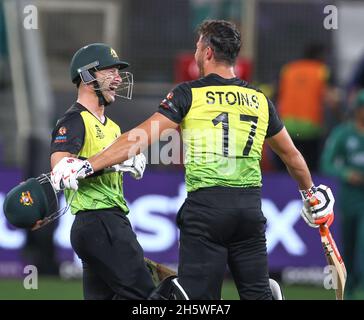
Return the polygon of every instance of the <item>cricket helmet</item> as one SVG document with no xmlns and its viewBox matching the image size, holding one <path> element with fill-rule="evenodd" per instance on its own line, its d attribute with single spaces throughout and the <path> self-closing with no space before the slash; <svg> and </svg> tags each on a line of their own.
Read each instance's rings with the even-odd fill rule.
<svg viewBox="0 0 364 320">
<path fill-rule="evenodd" d="M 70 70 L 71 79 L 73 83 L 78 84 L 82 81 L 83 83 L 88 84 L 93 83 L 94 85 L 95 91 L 103 105 L 109 104 L 102 98 L 102 91 L 107 89 L 101 87 L 100 81 L 97 81 L 94 72 L 115 67 L 121 70 L 128 67 L 129 63 L 120 60 L 115 50 L 107 44 L 101 43 L 93 43 L 80 48 L 74 55 L 71 61 Z M 122 82 L 120 86 L 116 89 L 117 95 L 131 100 L 133 84 L 133 75 L 129 72 L 119 72 Z"/>
<path fill-rule="evenodd" d="M 3 210 L 8 222 L 12 225 L 19 228 L 29 229 L 34 228 L 39 221 L 49 220 L 50 216 L 57 211 L 58 205 L 58 201 L 57 194 L 52 185 L 48 175 L 44 174 L 36 178 L 31 178 L 13 188 L 6 196 L 3 206 Z"/>
</svg>

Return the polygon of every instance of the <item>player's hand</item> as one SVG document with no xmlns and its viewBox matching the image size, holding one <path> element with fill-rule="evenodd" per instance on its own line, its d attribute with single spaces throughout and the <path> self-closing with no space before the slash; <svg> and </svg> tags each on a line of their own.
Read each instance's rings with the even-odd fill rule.
<svg viewBox="0 0 364 320">
<path fill-rule="evenodd" d="M 90 163 L 86 160 L 82 160 L 75 158 L 66 157 L 59 161 L 53 169 L 51 173 L 51 181 L 53 186 L 57 191 L 65 189 L 69 189 L 78 190 L 78 179 L 82 179 L 90 175 L 94 172 Z"/>
<path fill-rule="evenodd" d="M 323 224 L 330 226 L 334 219 L 334 213 L 333 209 L 335 200 L 330 188 L 324 185 L 320 185 L 317 187 L 313 186 L 308 190 L 300 190 L 303 202 L 303 207 L 301 212 L 301 216 L 310 227 L 316 228 Z"/>
<path fill-rule="evenodd" d="M 145 154 L 141 153 L 125 161 L 121 164 L 113 166 L 117 171 L 128 172 L 129 172 L 131 176 L 137 180 L 142 178 L 146 167 L 146 159 Z"/>
</svg>

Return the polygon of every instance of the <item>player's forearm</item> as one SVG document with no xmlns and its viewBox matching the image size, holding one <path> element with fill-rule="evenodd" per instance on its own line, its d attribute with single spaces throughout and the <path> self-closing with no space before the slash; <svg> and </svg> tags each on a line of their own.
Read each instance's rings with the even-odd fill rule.
<svg viewBox="0 0 364 320">
<path fill-rule="evenodd" d="M 57 163 L 65 157 L 77 157 L 77 156 L 68 152 L 55 152 L 53 153 L 52 153 L 50 161 L 51 163 L 51 169 L 53 169 Z"/>
<path fill-rule="evenodd" d="M 94 171 L 97 171 L 111 166 L 117 164 L 119 164 L 141 152 L 148 146 L 149 139 L 136 138 L 133 134 L 133 131 L 130 131 L 123 134 L 110 145 L 101 152 L 92 157 L 88 159 Z"/>
<path fill-rule="evenodd" d="M 89 161 L 94 171 L 97 171 L 110 166 L 121 163 L 146 149 L 151 144 L 155 142 L 166 132 L 171 129 L 175 130 L 178 126 L 178 124 L 159 113 L 155 113 L 151 117 L 135 128 L 125 133 L 118 138 L 108 147 L 101 152 L 89 159 Z"/>
<path fill-rule="evenodd" d="M 298 151 L 288 133 L 284 127 L 280 132 L 266 140 L 272 149 L 281 159 L 285 163 L 286 167 L 292 178 L 296 180 L 300 189 L 305 190 L 309 189 L 312 185 L 312 178 L 306 163 L 300 152 Z"/>
<path fill-rule="evenodd" d="M 313 184 L 310 172 L 304 159 L 300 152 L 297 149 L 288 154 L 285 154 L 281 156 L 282 161 L 284 162 L 291 177 L 297 181 L 298 185 L 301 190 L 306 190 L 310 188 Z"/>
</svg>

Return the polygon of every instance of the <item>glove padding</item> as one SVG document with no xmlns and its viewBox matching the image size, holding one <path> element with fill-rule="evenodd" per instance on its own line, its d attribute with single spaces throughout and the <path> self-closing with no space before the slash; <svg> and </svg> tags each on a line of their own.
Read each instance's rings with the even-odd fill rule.
<svg viewBox="0 0 364 320">
<path fill-rule="evenodd" d="M 112 166 L 117 170 L 115 171 L 129 172 L 132 177 L 138 180 L 142 178 L 146 167 L 146 159 L 145 154 L 141 153 L 129 159 L 120 164 Z"/>
<path fill-rule="evenodd" d="M 324 185 L 319 185 L 317 188 L 313 186 L 308 190 L 300 190 L 303 202 L 303 207 L 301 213 L 301 215 L 304 220 L 310 227 L 317 228 L 323 224 L 330 226 L 334 219 L 334 213 L 333 209 L 335 201 L 334 197 L 330 188 Z"/>
<path fill-rule="evenodd" d="M 65 189 L 69 189 L 78 190 L 78 179 L 82 179 L 94 173 L 92 166 L 87 160 L 82 160 L 75 158 L 68 157 L 64 157 L 53 169 L 51 173 L 51 181 L 54 188 L 58 191 Z"/>
</svg>

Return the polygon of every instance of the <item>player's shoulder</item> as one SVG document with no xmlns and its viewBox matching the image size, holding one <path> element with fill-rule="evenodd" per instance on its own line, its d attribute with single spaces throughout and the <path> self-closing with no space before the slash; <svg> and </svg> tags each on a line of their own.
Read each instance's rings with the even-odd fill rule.
<svg viewBox="0 0 364 320">
<path fill-rule="evenodd" d="M 64 115 L 65 116 L 71 116 L 76 114 L 80 114 L 85 111 L 87 111 L 87 109 L 83 106 L 80 103 L 76 102 L 68 109 L 66 111 Z"/>
<path fill-rule="evenodd" d="M 248 89 L 250 89 L 256 92 L 257 93 L 261 94 L 266 97 L 262 90 L 256 86 L 248 82 L 246 82 L 244 83 L 244 87 L 246 87 Z"/>
<path fill-rule="evenodd" d="M 273 103 L 266 95 L 261 89 L 252 84 L 248 82 L 245 82 L 244 85 L 244 87 L 248 89 L 253 91 L 254 94 L 258 96 L 261 100 L 259 101 L 263 101 L 266 102 L 269 108 L 272 109 L 276 109 Z"/>
<path fill-rule="evenodd" d="M 88 110 L 80 104 L 79 103 L 75 103 L 67 110 L 66 111 L 62 117 L 58 119 L 57 124 L 57 125 L 68 122 L 83 122 L 81 114 L 83 111 Z"/>
<path fill-rule="evenodd" d="M 191 92 L 191 81 L 185 81 L 187 82 L 183 82 L 176 85 L 173 90 L 175 92 L 182 92 L 187 93 Z"/>
</svg>

